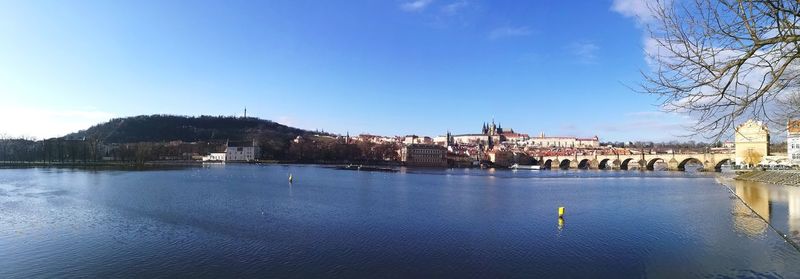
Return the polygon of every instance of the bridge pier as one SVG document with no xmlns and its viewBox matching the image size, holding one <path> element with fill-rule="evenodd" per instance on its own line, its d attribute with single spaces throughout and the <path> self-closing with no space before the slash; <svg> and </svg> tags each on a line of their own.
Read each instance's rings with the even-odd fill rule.
<svg viewBox="0 0 800 279">
<path fill-rule="evenodd" d="M 594 170 L 598 169 L 599 167 L 599 162 L 596 158 L 589 161 L 588 162 L 588 168 Z"/>
<path fill-rule="evenodd" d="M 621 166 L 622 162 L 618 159 L 616 159 L 611 162 L 611 169 L 614 170 L 620 170 L 621 168 Z"/>
<path fill-rule="evenodd" d="M 637 162 L 639 166 L 639 170 L 643 170 L 641 171 L 647 170 L 647 161 L 643 159 L 641 159 Z"/>
<path fill-rule="evenodd" d="M 577 160 L 570 160 L 569 163 L 569 169 L 578 169 L 579 163 Z"/>
<path fill-rule="evenodd" d="M 672 159 L 668 161 L 668 170 L 673 171 L 678 171 L 679 169 L 679 162 L 674 158 L 672 158 Z"/>
<path fill-rule="evenodd" d="M 714 172 L 715 171 L 716 163 L 712 161 L 705 161 L 703 164 L 704 167 L 703 170 L 704 171 Z"/>
</svg>

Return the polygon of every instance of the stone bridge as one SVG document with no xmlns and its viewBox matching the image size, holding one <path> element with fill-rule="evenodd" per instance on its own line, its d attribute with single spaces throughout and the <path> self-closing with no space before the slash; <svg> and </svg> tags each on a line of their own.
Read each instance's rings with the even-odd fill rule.
<svg viewBox="0 0 800 279">
<path fill-rule="evenodd" d="M 542 168 L 557 169 L 610 169 L 627 170 L 632 169 L 649 170 L 653 170 L 656 163 L 661 162 L 666 163 L 669 170 L 677 170 L 684 171 L 687 164 L 692 163 L 702 164 L 704 171 L 718 171 L 723 164 L 730 163 L 734 160 L 734 153 L 700 153 L 696 154 L 644 154 L 622 155 L 583 155 L 561 156 L 548 156 L 540 157 L 538 161 Z"/>
</svg>

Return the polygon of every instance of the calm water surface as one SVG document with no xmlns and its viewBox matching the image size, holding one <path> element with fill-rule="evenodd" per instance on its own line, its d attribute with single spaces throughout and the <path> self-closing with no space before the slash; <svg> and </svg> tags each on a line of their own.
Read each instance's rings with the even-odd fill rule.
<svg viewBox="0 0 800 279">
<path fill-rule="evenodd" d="M 770 220 L 775 228 L 794 238 L 800 229 L 800 193 L 795 188 L 741 182 L 730 186 L 750 207 L 709 175 L 674 172 L 550 171 L 425 170 L 390 173 L 343 171 L 313 166 L 267 166 L 229 165 L 193 169 L 137 172 L 48 169 L 0 169 L 0 278 L 71 277 L 406 277 L 679 278 L 702 277 L 800 277 L 800 253 L 767 225 L 760 217 Z M 557 217 L 557 207 L 566 206 L 566 218 L 560 223 Z M 289 172 L 296 178 L 292 186 L 286 181 Z"/>
</svg>

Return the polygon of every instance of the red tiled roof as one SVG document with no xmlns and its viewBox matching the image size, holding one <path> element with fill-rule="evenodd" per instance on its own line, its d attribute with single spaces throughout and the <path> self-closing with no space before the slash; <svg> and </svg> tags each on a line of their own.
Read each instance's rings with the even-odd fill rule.
<svg viewBox="0 0 800 279">
<path fill-rule="evenodd" d="M 800 120 L 790 120 L 788 124 L 788 132 L 791 133 L 800 133 Z"/>
</svg>

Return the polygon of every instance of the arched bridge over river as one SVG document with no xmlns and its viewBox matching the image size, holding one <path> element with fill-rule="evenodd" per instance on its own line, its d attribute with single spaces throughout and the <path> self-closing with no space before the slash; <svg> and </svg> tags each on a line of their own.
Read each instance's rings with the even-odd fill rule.
<svg viewBox="0 0 800 279">
<path fill-rule="evenodd" d="M 654 170 L 655 166 L 660 162 L 666 163 L 668 170 L 678 170 L 683 171 L 689 163 L 702 164 L 702 169 L 706 171 L 711 171 L 720 170 L 721 166 L 732 162 L 734 158 L 734 153 L 710 153 L 688 154 L 669 154 L 642 154 L 620 155 L 615 154 L 609 155 L 583 155 L 561 156 L 545 156 L 539 158 L 539 163 L 543 168 L 558 169 L 612 169 L 627 170 L 636 168 L 643 170 Z"/>
</svg>

